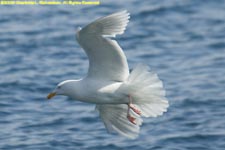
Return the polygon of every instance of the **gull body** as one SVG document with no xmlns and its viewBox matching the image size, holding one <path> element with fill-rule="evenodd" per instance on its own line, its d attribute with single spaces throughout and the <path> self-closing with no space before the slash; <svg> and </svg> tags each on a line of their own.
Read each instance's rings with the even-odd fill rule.
<svg viewBox="0 0 225 150">
<path fill-rule="evenodd" d="M 120 82 L 108 81 L 102 82 L 100 81 L 87 78 L 83 78 L 85 79 L 77 80 L 67 80 L 62 82 L 58 84 L 57 88 L 53 91 L 59 95 L 65 95 L 70 97 L 73 99 L 89 103 L 100 104 L 124 104 L 128 103 L 128 101 L 127 96 L 120 93 L 116 90 L 124 83 Z"/>
<path fill-rule="evenodd" d="M 85 102 L 96 104 L 96 110 L 98 110 L 101 118 L 108 132 L 116 132 L 122 135 L 133 139 L 137 137 L 142 123 L 142 117 L 156 117 L 166 112 L 169 105 L 165 95 L 165 91 L 162 83 L 157 74 L 150 71 L 146 65 L 139 64 L 130 72 L 125 54 L 117 42 L 111 38 L 119 34 L 123 34 L 130 17 L 128 11 L 121 11 L 98 19 L 83 28 L 79 28 L 76 33 L 76 39 L 87 55 L 89 60 L 89 67 L 87 76 L 85 78 L 78 80 L 67 80 L 58 84 L 54 91 L 46 97 L 49 99 L 56 95 L 65 95 L 70 97 L 73 99 Z"/>
</svg>

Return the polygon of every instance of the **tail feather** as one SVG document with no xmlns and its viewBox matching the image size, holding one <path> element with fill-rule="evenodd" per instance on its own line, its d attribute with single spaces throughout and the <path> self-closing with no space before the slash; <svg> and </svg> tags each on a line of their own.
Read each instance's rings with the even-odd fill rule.
<svg viewBox="0 0 225 150">
<path fill-rule="evenodd" d="M 146 104 L 140 105 L 142 104 L 136 105 L 135 105 L 140 111 L 141 109 L 141 115 L 144 117 L 156 117 L 161 115 L 165 112 L 166 112 L 168 105 L 168 103 L 164 102 L 162 103 Z"/>
<path fill-rule="evenodd" d="M 148 67 L 144 65 L 139 64 L 131 73 L 126 82 L 120 86 L 121 87 L 117 90 L 118 94 L 126 95 L 130 95 L 132 98 L 132 102 L 135 106 L 135 107 L 141 111 L 141 116 L 137 115 L 131 109 L 131 115 L 135 117 L 137 123 L 136 125 L 130 122 L 127 118 L 127 112 L 128 106 L 125 104 L 107 104 L 101 105 L 99 104 L 95 106 L 99 112 L 100 116 L 106 127 L 109 132 L 117 132 L 122 135 L 132 139 L 136 138 L 139 134 L 140 126 L 142 123 L 142 117 L 156 117 L 166 112 L 169 105 L 167 100 L 165 96 L 165 91 L 163 88 L 163 84 L 155 73 L 148 71 Z"/>
<path fill-rule="evenodd" d="M 122 92 L 124 94 L 129 95 L 131 96 L 133 101 L 131 102 L 133 103 L 143 112 L 141 116 L 148 117 L 155 117 L 163 114 L 164 111 L 165 113 L 169 105 L 167 100 L 165 96 L 167 94 L 166 93 L 163 87 L 162 81 L 158 78 L 157 74 L 150 71 L 149 72 L 148 66 L 142 64 L 138 64 L 131 73 L 126 83 L 123 84 L 118 91 Z"/>
</svg>

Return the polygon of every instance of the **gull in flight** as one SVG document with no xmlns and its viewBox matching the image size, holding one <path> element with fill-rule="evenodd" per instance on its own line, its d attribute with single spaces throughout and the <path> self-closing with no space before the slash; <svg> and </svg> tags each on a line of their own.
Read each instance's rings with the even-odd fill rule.
<svg viewBox="0 0 225 150">
<path fill-rule="evenodd" d="M 130 73 L 129 70 L 127 60 L 123 51 L 119 45 L 112 37 L 124 33 L 130 17 L 128 11 L 122 11 L 100 18 L 83 28 L 79 28 L 76 34 L 76 39 L 87 55 L 89 60 L 89 67 L 87 76 L 79 80 L 67 80 L 58 84 L 54 91 L 50 93 L 47 97 L 49 99 L 56 95 L 63 95 L 71 97 L 73 99 L 85 102 L 96 104 L 96 110 L 98 110 L 100 117 L 104 124 L 108 132 L 115 132 L 132 139 L 136 138 L 138 136 L 142 122 L 142 117 L 156 117 L 166 112 L 169 105 L 165 95 L 165 90 L 163 89 L 163 85 L 157 74 L 150 71 L 146 65 L 138 64 Z"/>
</svg>

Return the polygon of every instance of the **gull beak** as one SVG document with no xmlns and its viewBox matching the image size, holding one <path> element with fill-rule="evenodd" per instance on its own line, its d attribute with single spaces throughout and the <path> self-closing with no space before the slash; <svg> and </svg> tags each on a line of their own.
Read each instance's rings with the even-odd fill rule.
<svg viewBox="0 0 225 150">
<path fill-rule="evenodd" d="M 53 93 L 49 93 L 47 97 L 47 99 L 50 99 L 56 95 L 56 92 L 51 92 Z"/>
</svg>

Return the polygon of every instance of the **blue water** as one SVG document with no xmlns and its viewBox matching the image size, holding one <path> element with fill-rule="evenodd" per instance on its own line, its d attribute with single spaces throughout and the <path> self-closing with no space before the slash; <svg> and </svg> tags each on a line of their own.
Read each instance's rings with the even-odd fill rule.
<svg viewBox="0 0 225 150">
<path fill-rule="evenodd" d="M 51 150 L 71 150 L 76 149 L 99 150 L 135 150 L 139 149 L 148 150 L 224 150 L 225 146 L 225 38 L 225 1 L 221 0 L 161 0 L 126 0 L 116 2 L 112 0 L 102 1 L 102 5 L 98 6 L 0 6 L 0 150 Z M 78 26 L 83 26 L 97 18 L 126 8 L 131 14 L 130 22 L 124 35 L 120 35 L 117 39 L 124 50 L 131 68 L 140 62 L 148 64 L 159 76 L 163 80 L 170 104 L 168 111 L 162 117 L 145 119 L 138 139 L 132 140 L 116 135 L 111 135 L 106 132 L 103 124 L 94 110 L 94 105 L 73 101 L 67 97 L 59 96 L 50 101 L 46 101 L 46 95 L 52 90 L 58 82 L 68 79 L 77 79 L 86 75 L 88 64 L 87 57 L 75 40 L 75 31 Z"/>
</svg>

